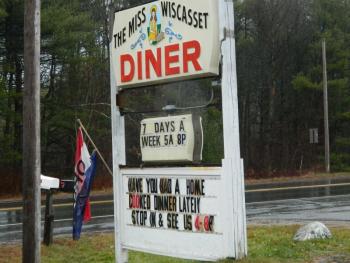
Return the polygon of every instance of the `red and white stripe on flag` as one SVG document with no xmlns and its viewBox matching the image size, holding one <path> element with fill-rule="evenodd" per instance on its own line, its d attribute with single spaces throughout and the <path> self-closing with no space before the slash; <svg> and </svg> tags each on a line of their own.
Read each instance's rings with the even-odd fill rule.
<svg viewBox="0 0 350 263">
<path fill-rule="evenodd" d="M 77 178 L 76 191 L 75 196 L 79 195 L 78 194 L 81 190 L 84 183 L 85 177 L 85 172 L 90 168 L 91 164 L 90 154 L 84 141 L 83 134 L 81 127 L 79 127 L 77 136 L 76 141 L 75 164 L 75 168 L 74 171 Z M 86 202 L 86 204 L 84 212 L 84 222 L 90 221 L 91 217 L 91 211 L 89 197 Z"/>
</svg>

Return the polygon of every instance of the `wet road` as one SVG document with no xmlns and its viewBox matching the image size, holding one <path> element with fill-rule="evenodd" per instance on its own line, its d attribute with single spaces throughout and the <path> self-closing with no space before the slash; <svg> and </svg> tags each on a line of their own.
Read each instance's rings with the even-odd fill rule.
<svg viewBox="0 0 350 263">
<path fill-rule="evenodd" d="M 248 224 L 302 224 L 314 221 L 321 221 L 330 225 L 337 226 L 346 226 L 350 227 L 350 195 L 342 195 L 340 196 L 319 197 L 311 198 L 293 199 L 274 201 L 251 203 L 247 203 L 247 220 Z"/>
<path fill-rule="evenodd" d="M 300 224 L 312 221 L 321 221 L 333 225 L 350 225 L 350 195 L 339 195 L 335 196 L 306 198 L 280 200 L 259 202 L 247 202 L 247 218 L 248 224 Z M 92 212 L 94 216 L 90 222 L 83 227 L 83 232 L 109 232 L 113 231 L 113 204 L 112 200 L 96 200 L 92 202 Z M 10 207 L 6 208 L 0 208 L 0 243 L 16 242 L 21 240 L 21 207 Z M 72 230 L 72 203 L 60 203 L 54 205 L 55 214 L 54 233 L 55 236 L 62 235 L 70 235 Z M 44 208 L 41 213 L 44 214 Z"/>
<path fill-rule="evenodd" d="M 91 208 L 93 216 L 92 220 L 83 226 L 83 232 L 108 232 L 113 231 L 114 227 L 113 222 L 114 217 L 113 214 L 113 204 L 112 200 L 100 200 L 91 202 Z M 0 244 L 2 243 L 15 242 L 21 240 L 22 234 L 22 222 L 21 224 L 22 211 L 22 207 L 14 207 L 12 208 L 0 208 Z M 68 235 L 72 233 L 72 203 L 63 203 L 61 204 L 54 204 L 55 221 L 54 222 L 54 236 L 63 235 Z M 42 219 L 46 209 L 42 206 Z M 42 220 L 42 235 L 44 225 Z"/>
</svg>

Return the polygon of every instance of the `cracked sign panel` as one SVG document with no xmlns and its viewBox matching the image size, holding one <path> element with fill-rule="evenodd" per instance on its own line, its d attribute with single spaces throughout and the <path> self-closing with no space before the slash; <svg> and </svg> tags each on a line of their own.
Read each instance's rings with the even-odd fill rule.
<svg viewBox="0 0 350 263">
<path fill-rule="evenodd" d="M 123 88 L 148 85 L 163 82 L 218 75 L 220 53 L 218 49 L 219 44 L 219 23 L 217 17 L 218 9 L 215 1 L 209 0 L 194 1 L 182 0 L 175 1 L 156 1 L 148 4 L 118 12 L 115 17 L 112 44 L 112 65 L 118 88 Z"/>
</svg>

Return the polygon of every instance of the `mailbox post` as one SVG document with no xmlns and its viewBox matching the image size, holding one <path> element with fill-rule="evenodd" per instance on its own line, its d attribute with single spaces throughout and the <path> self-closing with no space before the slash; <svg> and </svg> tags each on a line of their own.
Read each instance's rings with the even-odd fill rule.
<svg viewBox="0 0 350 263">
<path fill-rule="evenodd" d="M 55 190 L 58 190 L 62 192 L 70 193 L 74 193 L 74 180 L 60 180 L 57 178 L 50 177 L 41 175 L 41 184 L 40 186 L 42 191 L 46 192 L 45 212 L 44 223 L 44 235 L 43 242 L 46 246 L 50 246 L 53 242 L 54 215 L 53 200 L 53 195 Z"/>
<path fill-rule="evenodd" d="M 46 190 L 46 199 L 45 214 L 44 233 L 44 243 L 46 246 L 50 246 L 53 242 L 53 226 L 54 220 L 53 201 L 53 191 L 51 190 Z"/>
<path fill-rule="evenodd" d="M 53 192 L 55 189 L 59 189 L 60 185 L 60 181 L 59 179 L 41 175 L 41 184 L 40 186 L 42 190 L 46 192 L 46 200 L 44 224 L 44 237 L 43 242 L 46 246 L 50 246 L 53 242 L 53 232 L 54 220 L 53 199 Z"/>
</svg>

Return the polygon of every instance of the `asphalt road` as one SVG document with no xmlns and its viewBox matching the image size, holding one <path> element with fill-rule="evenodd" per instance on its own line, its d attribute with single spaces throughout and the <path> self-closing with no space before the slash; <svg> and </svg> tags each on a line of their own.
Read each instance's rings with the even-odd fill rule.
<svg viewBox="0 0 350 263">
<path fill-rule="evenodd" d="M 329 225 L 338 226 L 346 226 L 350 227 L 350 195 L 342 195 L 338 196 L 318 197 L 311 198 L 291 199 L 274 201 L 262 202 L 247 203 L 247 220 L 248 224 L 281 224 L 285 225 L 292 224 L 303 224 L 314 221 L 320 221 Z"/>
<path fill-rule="evenodd" d="M 269 189 L 265 188 L 261 191 L 251 190 L 246 193 L 247 202 L 246 206 L 248 224 L 301 224 L 313 221 L 321 221 L 327 224 L 344 226 L 345 225 L 350 226 L 350 194 L 346 195 L 324 196 L 291 199 L 275 200 L 276 192 L 284 190 L 278 189 Z M 113 231 L 113 202 L 109 196 L 96 198 L 92 203 L 92 209 L 93 217 L 91 221 L 83 227 L 83 232 L 109 232 Z M 22 233 L 21 214 L 22 208 L 19 206 L 9 206 L 0 208 L 0 243 L 18 242 L 21 238 Z M 63 201 L 54 205 L 55 214 L 54 233 L 55 236 L 64 235 L 70 235 L 72 231 L 72 204 Z M 309 194 L 310 189 L 306 187 L 305 191 Z M 270 201 L 264 201 L 264 199 L 268 199 L 268 195 L 270 195 Z M 264 193 L 265 198 L 261 198 L 261 193 Z M 317 187 L 313 189 L 319 191 Z M 44 206 L 42 212 L 44 215 Z"/>
</svg>

